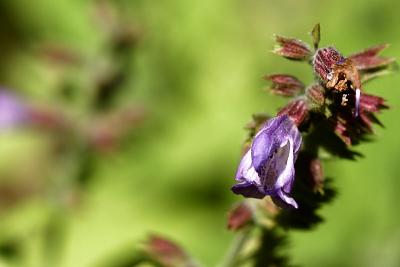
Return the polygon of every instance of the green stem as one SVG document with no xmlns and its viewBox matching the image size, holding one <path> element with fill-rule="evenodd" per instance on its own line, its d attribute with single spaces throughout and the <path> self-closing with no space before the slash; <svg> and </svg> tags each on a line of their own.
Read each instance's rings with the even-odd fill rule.
<svg viewBox="0 0 400 267">
<path fill-rule="evenodd" d="M 231 245 L 222 263 L 217 267 L 232 267 L 237 266 L 238 261 L 238 257 L 243 248 L 247 241 L 250 236 L 251 230 L 250 226 L 249 228 L 244 229 L 239 232 L 238 233 L 233 240 Z"/>
</svg>

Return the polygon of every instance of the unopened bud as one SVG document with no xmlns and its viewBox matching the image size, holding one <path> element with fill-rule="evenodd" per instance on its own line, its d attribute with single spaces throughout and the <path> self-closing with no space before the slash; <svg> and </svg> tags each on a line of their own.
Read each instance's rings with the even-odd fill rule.
<svg viewBox="0 0 400 267">
<path fill-rule="evenodd" d="M 314 54 L 313 63 L 314 71 L 323 82 L 326 83 L 331 80 L 332 80 L 333 76 L 332 71 L 334 65 L 345 60 L 345 59 L 335 48 L 331 47 L 325 47 L 327 48 L 322 48 L 317 50 L 315 56 Z"/>
<path fill-rule="evenodd" d="M 297 99 L 290 102 L 278 112 L 278 115 L 283 115 L 285 114 L 289 116 L 297 126 L 300 126 L 307 117 L 309 113 L 309 108 L 307 103 L 305 99 Z"/>
<path fill-rule="evenodd" d="M 362 70 L 368 70 L 372 69 L 381 68 L 389 65 L 395 61 L 395 59 L 393 58 L 387 58 L 379 56 L 378 55 L 381 51 L 388 47 L 387 43 L 382 45 L 380 45 L 368 48 L 358 53 L 356 53 L 348 57 L 355 63 L 357 69 Z"/>
<path fill-rule="evenodd" d="M 166 267 L 183 266 L 184 263 L 188 261 L 188 257 L 181 247 L 175 243 L 163 237 L 156 235 L 151 235 L 145 245 L 144 251 L 155 261 L 161 265 Z"/>
<path fill-rule="evenodd" d="M 319 106 L 320 106 L 324 105 L 325 101 L 325 89 L 319 84 L 314 84 L 312 85 L 306 89 L 306 94 L 308 99 L 309 99 L 315 104 Z"/>
<path fill-rule="evenodd" d="M 321 161 L 319 159 L 315 158 L 310 161 L 310 170 L 312 181 L 314 191 L 320 191 L 323 189 L 324 179 L 324 175 Z"/>
<path fill-rule="evenodd" d="M 229 230 L 236 231 L 241 229 L 247 225 L 252 221 L 252 213 L 251 209 L 247 203 L 243 202 L 234 207 L 229 213 L 228 218 L 228 224 L 227 226 Z"/>
<path fill-rule="evenodd" d="M 302 90 L 304 89 L 305 85 L 295 77 L 291 75 L 281 74 L 276 74 L 272 75 L 268 75 L 264 77 L 264 79 L 272 81 L 271 92 L 277 95 L 286 96 L 290 97 L 294 96 Z"/>
<path fill-rule="evenodd" d="M 276 35 L 276 41 L 278 45 L 274 50 L 273 52 L 289 59 L 300 60 L 307 60 L 312 56 L 312 52 L 307 44 L 299 40 L 291 38 L 287 38 L 282 36 Z"/>
</svg>

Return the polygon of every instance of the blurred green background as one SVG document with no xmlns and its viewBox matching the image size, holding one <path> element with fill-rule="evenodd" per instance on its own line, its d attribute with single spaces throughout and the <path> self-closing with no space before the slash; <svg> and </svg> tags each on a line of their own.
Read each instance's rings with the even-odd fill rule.
<svg viewBox="0 0 400 267">
<path fill-rule="evenodd" d="M 305 64 L 290 62 L 272 54 L 274 33 L 310 41 L 308 33 L 316 22 L 321 22 L 322 45 L 334 45 L 345 55 L 384 42 L 392 44 L 384 55 L 400 58 L 400 33 L 398 12 L 400 2 L 375 0 L 368 1 L 210 0 L 186 0 L 150 1 L 146 0 L 94 1 L 72 0 L 1 0 L 0 5 L 0 85 L 15 91 L 28 102 L 58 110 L 70 118 L 72 124 L 83 129 L 98 117 L 124 106 L 133 106 L 144 110 L 145 118 L 131 128 L 115 150 L 90 153 L 58 132 L 50 134 L 41 130 L 24 128 L 0 134 L 0 266 L 51 266 L 74 267 L 98 266 L 119 253 L 132 249 L 150 233 L 160 233 L 176 241 L 207 266 L 215 266 L 223 256 L 233 236 L 226 228 L 226 214 L 233 203 L 241 198 L 230 193 L 236 167 L 240 159 L 240 147 L 246 136 L 243 127 L 253 113 L 260 112 L 274 113 L 284 100 L 264 92 L 265 83 L 261 77 L 270 72 L 292 73 L 306 82 L 312 81 L 312 72 Z M 400 216 L 397 197 L 400 191 L 399 131 L 400 77 L 395 75 L 372 81 L 365 89 L 386 98 L 391 108 L 380 117 L 387 129 L 377 128 L 375 141 L 356 148 L 366 156 L 356 162 L 333 160 L 325 163 L 326 175 L 333 178 L 339 194 L 336 200 L 321 211 L 327 221 L 312 232 L 293 232 L 289 248 L 293 263 L 306 266 L 400 266 Z M 107 108 L 97 109 L 91 104 L 102 78 L 119 71 L 125 75 L 117 87 L 119 91 Z M 90 167 L 82 174 L 82 160 Z"/>
</svg>

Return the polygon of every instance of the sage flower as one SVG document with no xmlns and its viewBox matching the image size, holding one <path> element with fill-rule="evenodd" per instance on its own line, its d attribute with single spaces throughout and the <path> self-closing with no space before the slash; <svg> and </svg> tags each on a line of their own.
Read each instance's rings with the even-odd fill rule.
<svg viewBox="0 0 400 267">
<path fill-rule="evenodd" d="M 301 134 L 290 117 L 286 115 L 280 115 L 268 121 L 256 135 L 249 150 L 244 155 L 238 168 L 236 175 L 236 179 L 239 183 L 232 187 L 232 191 L 237 194 L 240 194 L 246 197 L 262 198 L 269 194 L 276 203 L 281 206 L 289 205 L 295 208 L 298 207 L 297 203 L 290 195 L 295 177 L 295 170 L 294 166 L 301 144 Z"/>
</svg>

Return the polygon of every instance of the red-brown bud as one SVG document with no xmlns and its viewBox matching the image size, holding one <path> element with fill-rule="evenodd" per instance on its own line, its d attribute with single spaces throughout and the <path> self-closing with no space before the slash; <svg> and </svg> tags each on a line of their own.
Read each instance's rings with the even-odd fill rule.
<svg viewBox="0 0 400 267">
<path fill-rule="evenodd" d="M 138 107 L 134 106 L 132 107 L 128 107 L 122 108 L 111 113 L 97 117 L 96 120 L 93 121 L 88 130 L 88 134 L 89 142 L 94 148 L 104 152 L 113 150 L 117 147 L 123 137 L 133 129 L 139 125 L 143 122 L 147 114 L 143 107 Z"/>
<path fill-rule="evenodd" d="M 273 52 L 289 59 L 300 60 L 307 60 L 312 56 L 312 52 L 307 44 L 299 40 L 291 38 L 287 38 L 282 36 L 276 35 L 276 41 L 278 45 L 274 50 Z"/>
<path fill-rule="evenodd" d="M 231 230 L 236 231 L 241 229 L 247 225 L 252 221 L 252 212 L 250 207 L 245 202 L 241 202 L 243 203 L 240 203 L 231 210 L 228 216 L 228 224 L 227 226 L 229 230 Z"/>
<path fill-rule="evenodd" d="M 82 59 L 81 55 L 74 51 L 69 47 L 58 44 L 53 43 L 49 43 L 44 45 L 39 48 L 39 53 L 41 57 L 53 64 L 66 65 L 77 65 L 81 64 L 83 60 Z"/>
<path fill-rule="evenodd" d="M 264 124 L 264 123 L 272 117 L 267 114 L 263 113 L 257 113 L 252 115 L 252 119 L 250 122 L 246 124 L 245 129 L 247 129 L 249 132 L 249 136 L 248 141 L 250 141 L 250 144 L 252 139 L 255 135 L 261 128 Z M 245 148 L 245 151 L 247 151 L 247 148 Z"/>
<path fill-rule="evenodd" d="M 350 145 L 352 144 L 352 142 L 350 134 L 347 128 L 349 127 L 343 121 L 337 120 L 335 126 L 334 131 L 342 140 L 345 144 Z"/>
<path fill-rule="evenodd" d="M 29 110 L 29 117 L 31 124 L 37 127 L 49 130 L 64 130 L 70 127 L 69 123 L 66 117 L 59 111 L 49 107 L 41 106 L 31 106 Z"/>
<path fill-rule="evenodd" d="M 309 109 L 308 104 L 305 99 L 297 99 L 290 102 L 278 112 L 278 115 L 283 115 L 285 114 L 289 116 L 297 126 L 300 126 L 307 117 L 309 113 Z"/>
<path fill-rule="evenodd" d="M 313 84 L 306 89 L 306 94 L 308 98 L 309 99 L 315 104 L 319 106 L 322 106 L 325 102 L 325 89 L 319 84 Z"/>
<path fill-rule="evenodd" d="M 188 261 L 188 257 L 181 247 L 175 243 L 163 237 L 156 235 L 151 235 L 145 245 L 144 251 L 154 260 L 163 266 L 168 267 L 181 266 Z"/>
<path fill-rule="evenodd" d="M 294 96 L 302 90 L 304 89 L 305 85 L 295 77 L 291 75 L 281 74 L 274 74 L 272 75 L 268 75 L 263 78 L 266 80 L 268 80 L 272 81 L 271 92 L 277 95 L 286 96 L 290 97 Z"/>
<path fill-rule="evenodd" d="M 324 179 L 324 175 L 321 161 L 317 158 L 310 160 L 310 171 L 312 180 L 313 188 L 314 191 L 320 191 L 323 189 Z"/>
<path fill-rule="evenodd" d="M 381 97 L 367 94 L 363 93 L 360 98 L 360 109 L 369 112 L 377 112 L 381 110 L 382 109 L 387 109 L 388 107 L 384 102 L 386 101 Z"/>
<path fill-rule="evenodd" d="M 331 73 L 334 65 L 345 60 L 345 59 L 335 48 L 331 47 L 325 47 L 327 48 L 322 48 L 317 50 L 314 56 L 313 61 L 313 65 L 315 73 L 316 73 L 321 80 L 325 83 L 332 79 L 332 73 Z"/>
<path fill-rule="evenodd" d="M 348 57 L 355 63 L 357 69 L 362 70 L 366 70 L 383 67 L 388 65 L 394 62 L 395 58 L 387 58 L 379 56 L 378 55 L 381 51 L 388 47 L 387 43 L 382 45 L 380 45 L 368 48 L 358 53 L 356 53 Z"/>
</svg>

